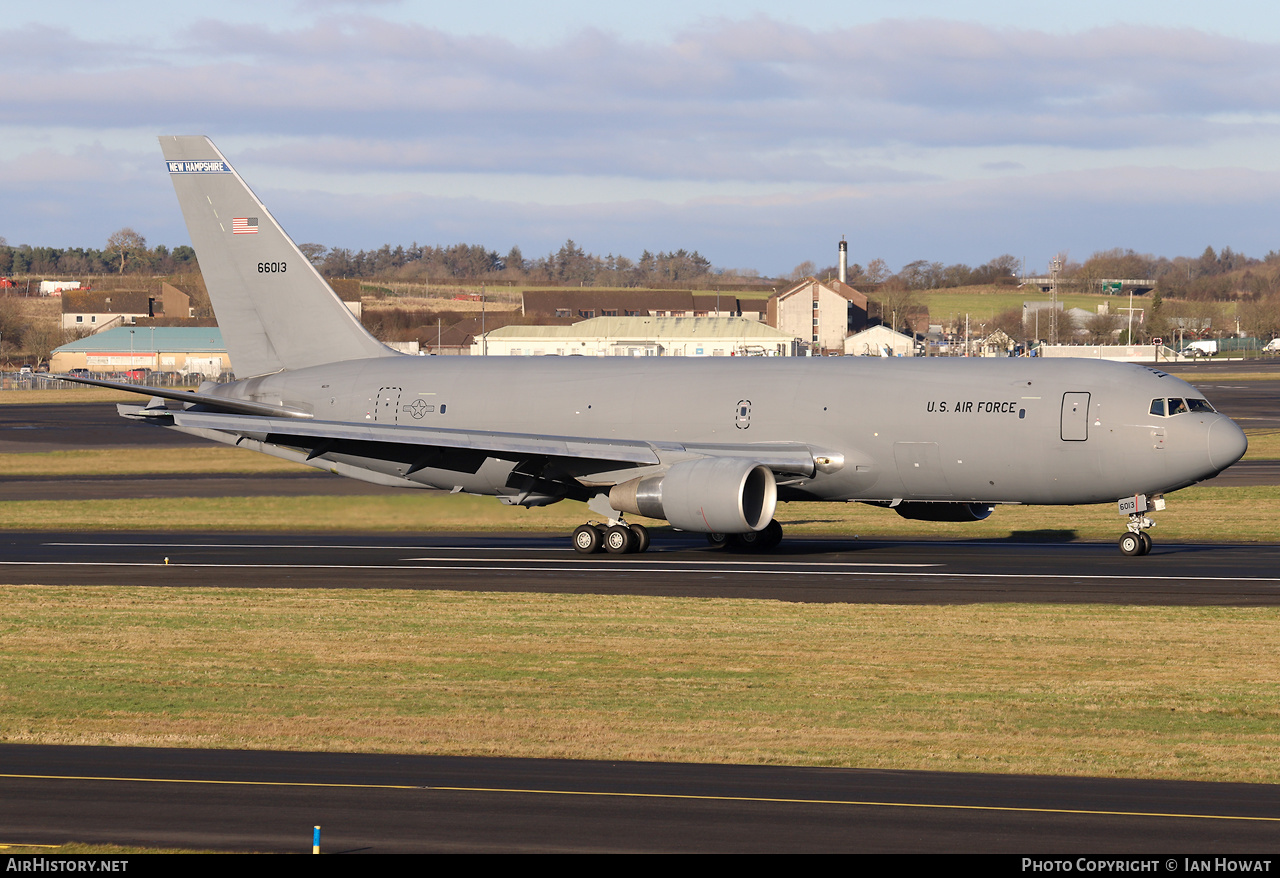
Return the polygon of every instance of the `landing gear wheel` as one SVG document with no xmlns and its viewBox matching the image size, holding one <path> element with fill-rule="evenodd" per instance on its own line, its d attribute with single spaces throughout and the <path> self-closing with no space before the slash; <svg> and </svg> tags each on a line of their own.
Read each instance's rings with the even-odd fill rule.
<svg viewBox="0 0 1280 878">
<path fill-rule="evenodd" d="M 620 524 L 609 528 L 604 532 L 603 542 L 605 551 L 611 554 L 625 554 L 635 551 L 637 543 L 636 536 L 628 526 Z"/>
<path fill-rule="evenodd" d="M 1146 555 L 1150 553 L 1153 545 L 1153 539 L 1144 531 L 1139 534 L 1142 544 L 1141 555 Z"/>
<path fill-rule="evenodd" d="M 636 544 L 634 550 L 635 553 L 643 553 L 647 551 L 650 545 L 651 539 L 648 529 L 642 525 L 632 523 L 629 527 L 636 539 Z"/>
<path fill-rule="evenodd" d="M 602 548 L 603 536 L 599 528 L 589 524 L 584 524 L 574 531 L 572 539 L 575 550 L 582 554 L 592 554 L 598 552 Z"/>
<path fill-rule="evenodd" d="M 1137 556 L 1143 554 L 1144 543 L 1141 534 L 1136 534 L 1128 531 L 1119 538 L 1119 547 L 1123 554 L 1130 556 Z"/>
<path fill-rule="evenodd" d="M 764 551 L 768 551 L 776 548 L 781 543 L 783 536 L 783 530 L 781 525 L 775 520 L 771 520 L 769 524 L 757 535 L 757 548 Z"/>
<path fill-rule="evenodd" d="M 706 538 L 708 543 L 712 548 L 721 549 L 729 545 L 733 535 L 718 533 L 707 533 Z"/>
</svg>

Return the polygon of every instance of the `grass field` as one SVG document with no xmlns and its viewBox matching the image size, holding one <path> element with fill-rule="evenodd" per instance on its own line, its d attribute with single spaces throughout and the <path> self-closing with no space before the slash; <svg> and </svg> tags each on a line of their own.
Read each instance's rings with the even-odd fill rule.
<svg viewBox="0 0 1280 878">
<path fill-rule="evenodd" d="M 0 393 L 0 405 L 11 404 L 26 404 L 31 405 L 109 402 L 136 402 L 141 399 L 141 395 L 103 388 L 86 387 L 81 388 L 50 390 L 5 390 Z"/>
<path fill-rule="evenodd" d="M 579 523 L 596 517 L 575 500 L 535 509 L 509 508 L 490 498 L 407 490 L 399 494 L 383 496 L 343 496 L 179 498 L 64 501 L 10 501 L 0 507 L 0 530 L 84 531 L 89 530 L 182 531 L 466 532 L 483 531 L 570 533 Z M 851 537 L 916 537 L 950 539 L 1115 540 L 1125 528 L 1114 503 L 1071 507 L 998 507 L 986 521 L 969 523 L 921 522 L 902 519 L 890 510 L 858 504 L 826 503 L 780 503 L 776 517 L 789 535 L 843 535 Z M 1169 509 L 1157 515 L 1156 539 L 1280 542 L 1280 487 L 1224 488 L 1194 487 L 1168 496 Z M 1249 504 L 1250 526 L 1242 529 L 1237 516 L 1242 503 Z M 665 529 L 665 524 L 633 516 L 632 520 Z"/>
<path fill-rule="evenodd" d="M 985 605 L 954 607 L 792 604 L 768 601 L 394 591 L 81 588 L 0 586 L 0 629 L 5 644 L 0 741 L 290 749 L 839 766 L 1280 782 L 1280 609 Z"/>
</svg>

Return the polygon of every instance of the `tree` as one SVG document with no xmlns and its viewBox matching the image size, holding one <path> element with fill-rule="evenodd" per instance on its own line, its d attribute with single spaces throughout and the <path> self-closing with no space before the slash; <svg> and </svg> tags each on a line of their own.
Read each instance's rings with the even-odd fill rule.
<svg viewBox="0 0 1280 878">
<path fill-rule="evenodd" d="M 880 283 L 884 281 L 891 275 L 887 264 L 883 259 L 877 258 L 870 262 L 864 272 L 867 280 L 871 283 Z"/>
<path fill-rule="evenodd" d="M 27 326 L 22 335 L 23 346 L 28 353 L 37 363 L 48 362 L 53 350 L 63 344 L 65 340 L 62 328 L 50 322 L 33 322 Z"/>
<path fill-rule="evenodd" d="M 807 260 L 794 267 L 788 278 L 793 281 L 799 281 L 814 274 L 816 270 L 816 264 L 811 260 Z"/>
<path fill-rule="evenodd" d="M 324 256 L 328 249 L 326 246 L 316 243 L 304 243 L 298 245 L 298 248 L 311 264 L 319 267 L 324 262 Z"/>
<path fill-rule="evenodd" d="M 117 255 L 120 260 L 120 266 L 119 273 L 123 274 L 129 258 L 137 258 L 147 252 L 146 242 L 144 237 L 129 227 L 125 227 L 112 234 L 107 241 L 106 250 Z"/>
<path fill-rule="evenodd" d="M 1112 344 L 1115 340 L 1115 335 L 1120 326 L 1121 320 L 1119 316 L 1108 313 L 1095 313 L 1083 321 L 1083 328 L 1088 342 L 1092 344 Z"/>
</svg>

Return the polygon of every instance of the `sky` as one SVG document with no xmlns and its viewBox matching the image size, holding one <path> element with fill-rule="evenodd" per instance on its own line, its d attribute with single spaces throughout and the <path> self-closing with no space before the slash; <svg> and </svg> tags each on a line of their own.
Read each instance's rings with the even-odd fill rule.
<svg viewBox="0 0 1280 878">
<path fill-rule="evenodd" d="M 1255 4 L 932 2 L 795 2 L 783 5 L 711 0 L 625 4 L 310 0 L 205 4 L 0 1 L 7 40 L 0 56 L 0 234 L 9 244 L 97 247 L 124 225 L 170 247 L 189 242 L 156 142 L 158 134 L 208 134 L 296 241 L 359 249 L 398 244 L 481 244 L 503 254 L 515 244 L 530 258 L 557 250 L 567 239 L 600 256 L 682 248 L 699 251 L 717 267 L 783 275 L 805 260 L 831 266 L 843 235 L 855 263 L 882 257 L 894 270 L 915 259 L 976 265 L 1010 252 L 1035 272 L 1061 251 L 1076 261 L 1113 246 L 1173 257 L 1226 246 L 1258 257 L 1280 247 L 1280 13 Z"/>
</svg>

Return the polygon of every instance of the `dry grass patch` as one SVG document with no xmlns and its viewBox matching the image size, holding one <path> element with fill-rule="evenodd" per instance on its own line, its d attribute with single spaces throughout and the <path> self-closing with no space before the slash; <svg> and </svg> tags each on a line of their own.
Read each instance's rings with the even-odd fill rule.
<svg viewBox="0 0 1280 878">
<path fill-rule="evenodd" d="M 1275 430 L 1245 429 L 1249 445 L 1244 460 L 1273 460 L 1280 459 L 1280 431 Z"/>
<path fill-rule="evenodd" d="M 1200 381 L 1218 383 L 1224 381 L 1273 381 L 1280 377 L 1279 373 L 1259 371 L 1254 372 L 1246 371 L 1233 372 L 1217 371 L 1201 371 L 1193 366 L 1189 367 L 1180 365 L 1162 364 L 1162 370 L 1192 384 Z"/>
<path fill-rule="evenodd" d="M 762 601 L 394 591 L 157 589 L 11 586 L 0 589 L 0 626 L 5 646 L 0 688 L 0 740 L 30 742 L 232 747 L 848 766 L 1278 782 L 1280 774 L 1280 609 L 988 605 L 947 607 L 788 604 Z"/>
<path fill-rule="evenodd" d="M 114 402 L 137 402 L 144 399 L 143 395 L 109 389 L 84 386 L 83 388 L 46 390 L 5 390 L 0 393 L 0 405 L 9 404 L 58 404 Z"/>
<path fill-rule="evenodd" d="M 266 455 L 221 445 L 165 448 L 145 447 L 0 454 L 0 474 L 11 477 L 24 476 L 62 476 L 171 474 L 178 473 L 204 474 L 215 473 L 295 473 L 301 471 L 315 471 L 314 468 Z"/>
<path fill-rule="evenodd" d="M 408 490 L 395 495 L 274 497 L 176 498 L 66 501 L 12 501 L 0 506 L 0 530 L 316 531 L 431 532 L 486 531 L 567 533 L 587 519 L 599 518 L 574 500 L 534 509 L 503 506 L 493 498 Z M 1057 507 L 998 507 L 986 521 L 965 523 L 909 522 L 889 510 L 860 504 L 831 503 L 780 503 L 777 516 L 789 535 L 836 535 L 895 538 L 1067 540 L 1116 540 L 1125 523 L 1113 504 Z M 1195 487 L 1170 495 L 1168 511 L 1157 514 L 1157 540 L 1280 542 L 1280 487 L 1224 488 Z M 1240 529 L 1237 514 L 1243 503 L 1254 513 L 1249 528 Z M 636 518 L 643 524 L 664 528 L 666 523 Z"/>
</svg>

